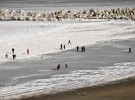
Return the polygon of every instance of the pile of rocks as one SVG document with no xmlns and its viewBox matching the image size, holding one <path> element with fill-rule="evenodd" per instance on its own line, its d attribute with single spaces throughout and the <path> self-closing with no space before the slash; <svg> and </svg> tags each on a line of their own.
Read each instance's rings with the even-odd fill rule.
<svg viewBox="0 0 135 100">
<path fill-rule="evenodd" d="M 97 10 L 91 9 L 77 11 L 75 10 L 61 10 L 54 12 L 48 12 L 44 11 L 38 12 L 27 12 L 23 10 L 11 10 L 4 8 L 0 8 L 0 20 L 16 20 L 20 21 L 18 20 L 25 21 L 57 21 L 68 20 L 66 19 L 70 20 L 74 20 L 79 19 L 77 20 L 90 19 L 110 19 L 127 20 L 134 20 L 135 22 L 135 8 L 120 8 L 108 10 L 101 10 L 95 9 Z"/>
</svg>

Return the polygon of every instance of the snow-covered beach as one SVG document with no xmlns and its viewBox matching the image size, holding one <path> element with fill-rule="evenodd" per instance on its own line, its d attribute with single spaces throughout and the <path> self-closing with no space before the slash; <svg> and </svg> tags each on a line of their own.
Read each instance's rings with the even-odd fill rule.
<svg viewBox="0 0 135 100">
<path fill-rule="evenodd" d="M 117 44 L 113 45 L 112 44 L 114 52 L 110 49 L 103 52 L 113 52 L 107 54 L 99 51 L 99 58 L 102 58 L 103 55 L 104 59 L 108 57 L 109 60 L 102 60 L 95 57 L 94 59 L 94 53 L 90 52 L 92 50 L 87 48 L 93 48 L 93 51 L 97 51 L 101 47 L 105 45 L 113 43 L 115 41 L 123 41 L 133 39 L 134 41 L 135 35 L 134 33 L 135 29 L 135 23 L 134 21 L 96 20 L 90 21 L 76 21 L 54 22 L 27 22 L 23 21 L 19 22 L 15 21 L 4 21 L 0 23 L 1 29 L 1 40 L 0 44 L 2 49 L 1 51 L 0 80 L 1 86 L 0 92 L 0 96 L 2 99 L 7 98 L 18 98 L 22 96 L 31 95 L 44 94 L 48 94 L 75 89 L 83 87 L 92 86 L 106 83 L 134 76 L 134 70 L 135 66 L 131 55 L 127 53 L 130 46 L 134 50 L 133 45 L 121 45 Z M 15 47 L 15 52 L 17 56 L 16 60 L 12 62 L 12 55 L 8 60 L 3 56 L 8 52 L 10 57 L 11 49 Z M 83 46 L 84 44 L 86 47 L 86 52 L 76 52 L 76 46 Z M 61 43 L 66 45 L 66 51 L 59 49 Z M 54 70 L 59 62 L 61 65 L 61 70 Z M 28 47 L 30 50 L 30 55 L 25 54 Z M 65 63 L 68 65 L 69 69 L 63 69 Z M 67 45 L 69 38 L 71 41 L 72 45 Z M 123 60 L 122 57 L 127 57 L 129 58 Z M 110 58 L 110 57 L 114 58 L 120 58 L 116 60 Z M 121 48 L 121 51 L 117 51 L 116 49 Z M 94 48 L 94 46 L 99 44 L 100 45 Z M 114 56 L 115 52 L 117 54 Z"/>
<path fill-rule="evenodd" d="M 75 48 L 76 46 L 91 45 L 95 44 L 97 42 L 110 40 L 115 39 L 124 39 L 133 38 L 134 35 L 131 34 L 117 37 L 111 37 L 111 35 L 120 34 L 121 32 L 121 34 L 134 31 L 134 22 L 130 21 L 119 21 L 111 20 L 113 21 L 101 20 L 94 20 L 92 21 L 79 21 L 81 22 L 76 21 L 58 22 L 27 22 L 23 21 L 19 22 L 15 21 L 16 22 L 10 21 L 3 21 L 0 23 L 1 29 L 1 40 L 0 44 L 2 49 L 0 54 L 1 56 L 1 62 L 4 61 L 12 61 L 12 53 L 11 49 L 15 47 L 15 52 L 17 56 L 17 59 L 26 58 L 28 58 L 34 56 L 39 56 L 42 54 L 47 53 L 60 52 L 60 44 L 66 45 L 66 50 L 67 49 Z M 26 52 L 27 49 L 30 49 L 30 55 L 27 55 Z M 72 44 L 73 45 L 67 45 L 68 44 L 68 40 L 71 40 Z M 6 53 L 9 55 L 8 59 L 4 58 Z"/>
<path fill-rule="evenodd" d="M 134 60 L 135 44 L 134 46 L 135 38 L 135 21 L 127 18 L 127 20 L 123 19 L 119 20 L 111 19 L 96 19 L 70 20 L 70 19 L 62 21 L 10 21 L 8 20 L 4 21 L 0 21 L 0 100 L 15 99 L 26 97 L 37 96 L 43 94 L 53 94 L 65 91 L 68 91 L 76 89 L 104 84 L 135 76 L 135 64 Z M 129 2 L 121 0 L 115 0 L 110 2 L 105 0 L 97 1 L 85 1 L 71 0 L 64 2 L 57 0 L 48 1 L 48 0 L 31 1 L 27 2 L 28 1 L 9 0 L 0 0 L 0 7 L 4 7 L 10 9 L 22 9 L 28 11 L 41 11 L 45 9 L 49 11 L 57 11 L 61 9 L 76 10 L 82 10 L 91 8 L 94 9 L 107 9 L 129 7 L 134 8 L 134 1 L 132 0 Z M 16 58 L 13 62 L 12 53 L 12 48 L 16 49 L 15 50 Z M 81 52 L 81 47 L 86 46 L 86 52 Z M 66 46 L 66 49 L 60 50 L 60 46 L 61 44 Z M 57 64 L 61 64 L 61 70 L 56 70 Z M 132 52 L 130 55 L 128 52 L 128 48 L 132 48 Z M 79 52 L 75 51 L 77 46 L 79 46 Z M 2 18 L 9 18 L 2 14 Z M 30 53 L 28 56 L 27 49 L 29 49 Z M 64 68 L 67 63 L 68 69 Z M 67 44 L 70 39 L 71 44 Z M 7 53 L 8 58 L 4 57 Z M 129 18 L 131 16 L 127 14 Z"/>
</svg>

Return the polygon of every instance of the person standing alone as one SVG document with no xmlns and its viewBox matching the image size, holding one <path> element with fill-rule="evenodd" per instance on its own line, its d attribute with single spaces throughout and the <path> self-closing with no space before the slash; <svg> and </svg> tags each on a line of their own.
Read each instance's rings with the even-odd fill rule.
<svg viewBox="0 0 135 100">
<path fill-rule="evenodd" d="M 70 44 L 71 46 L 71 41 L 69 39 L 68 44 L 69 45 Z"/>
<path fill-rule="evenodd" d="M 62 51 L 62 45 L 61 43 L 60 48 Z"/>
<path fill-rule="evenodd" d="M 130 47 L 128 53 L 132 53 L 131 49 Z"/>
<path fill-rule="evenodd" d="M 27 49 L 27 55 L 29 55 L 29 49 Z"/>
<path fill-rule="evenodd" d="M 77 53 L 79 50 L 79 46 L 77 46 Z"/>
<path fill-rule="evenodd" d="M 14 55 L 14 48 L 12 48 L 12 52 Z"/>
</svg>

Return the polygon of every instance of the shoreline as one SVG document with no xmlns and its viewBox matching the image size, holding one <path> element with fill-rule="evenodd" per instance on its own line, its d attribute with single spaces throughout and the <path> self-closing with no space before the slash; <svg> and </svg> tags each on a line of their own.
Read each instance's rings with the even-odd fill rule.
<svg viewBox="0 0 135 100">
<path fill-rule="evenodd" d="M 105 66 L 103 67 L 111 66 L 114 64 L 125 62 L 134 62 L 134 43 L 135 39 L 128 39 L 130 40 L 107 42 L 103 43 L 105 44 L 100 44 L 94 45 L 90 47 L 86 47 L 86 53 L 76 52 L 76 50 L 69 50 L 61 52 L 55 54 L 51 54 L 49 55 L 53 57 L 42 61 L 41 59 L 41 63 L 43 64 L 43 69 L 45 69 L 44 66 L 46 63 L 43 61 L 50 61 L 54 60 L 53 66 L 54 64 L 55 66 L 59 62 L 65 64 L 62 62 L 67 62 L 68 62 L 69 68 L 69 70 L 62 70 L 58 72 L 58 74 L 63 73 L 63 71 L 73 71 L 78 67 L 77 69 L 80 70 L 85 69 L 85 70 L 89 69 L 90 70 L 97 69 L 100 67 Z M 42 95 L 38 97 L 30 97 L 27 99 L 25 100 L 31 100 L 31 99 L 32 98 L 32 100 L 44 100 L 46 98 L 50 100 L 64 100 L 62 98 L 69 100 L 79 100 L 78 97 L 74 97 L 74 96 L 72 97 L 77 99 L 67 99 L 73 95 L 74 91 L 78 91 L 77 92 L 85 89 L 85 88 L 80 88 L 82 89 L 73 90 L 73 92 L 71 91 L 67 91 L 69 92 L 69 95 L 67 95 L 68 93 L 67 92 L 61 92 L 57 94 L 51 95 Z M 122 51 L 128 50 L 126 49 L 130 46 L 131 46 L 133 51 L 132 55 L 124 52 Z M 21 88 L 26 89 L 28 90 L 32 88 L 25 87 L 26 85 L 23 86 L 19 89 L 18 87 L 19 91 Z M 39 61 L 35 61 L 37 62 L 31 62 L 31 64 L 35 64 L 39 65 L 40 63 Z M 98 88 L 100 88 L 100 86 L 93 86 L 96 87 L 97 87 L 94 91 L 98 91 L 100 92 Z M 19 61 L 17 65 L 17 61 L 15 65 L 14 63 L 13 66 L 17 66 L 20 65 Z M 12 93 L 12 91 L 11 91 L 7 91 L 6 95 L 10 94 L 10 92 Z M 53 84 L 57 86 L 56 87 L 52 87 L 54 90 L 58 87 L 55 83 Z M 41 80 L 34 83 L 36 83 L 40 82 L 44 85 Z M 47 67 L 48 66 L 52 66 L 52 64 L 48 63 Z M 103 87 L 106 89 L 106 83 Z M 58 57 L 59 58 L 62 58 L 60 62 L 59 60 Z M 29 61 L 27 62 L 26 60 L 25 64 L 29 63 Z M 93 96 L 92 100 L 96 100 Z M 63 57 L 66 57 L 66 59 L 63 60 Z M 45 92 L 50 88 L 49 86 L 49 88 L 45 90 Z M 92 90 L 90 92 L 91 95 L 93 91 Z M 86 100 L 84 99 L 82 99 L 80 97 L 80 100 Z M 91 87 L 87 87 L 86 89 L 87 90 L 87 88 L 93 88 Z M 83 90 L 82 93 L 78 92 L 80 93 L 78 94 L 83 94 Z M 89 91 L 87 91 L 86 92 L 85 96 L 87 93 L 87 92 L 89 93 Z M 58 81 L 55 80 L 56 84 Z M 81 66 L 84 65 L 87 64 L 86 66 Z M 100 78 L 102 79 L 100 75 L 99 80 Z M 13 89 L 14 90 L 13 92 L 17 91 Z M 43 55 L 44 57 L 47 55 Z M 71 56 L 72 54 L 72 58 L 71 60 Z M 90 81 L 92 81 L 93 82 L 91 78 Z M 11 65 L 11 63 L 8 64 Z M 91 66 L 91 68 L 88 67 Z M 48 67 L 49 69 L 51 68 L 49 67 Z M 36 69 L 39 70 L 39 68 Z M 52 73 L 53 75 L 55 74 L 53 73 Z M 103 75 L 102 72 L 101 75 Z M 126 85 L 128 83 L 127 81 Z M 71 92 L 72 94 L 70 94 L 70 92 Z M 82 95 L 80 96 L 84 97 Z M 89 100 L 90 99 L 86 99 L 87 100 Z M 55 60 L 57 60 L 58 58 L 58 61 Z M 110 72 L 109 69 L 108 71 Z M 67 73 L 69 72 L 64 72 Z M 106 79 L 108 76 L 105 78 Z M 118 78 L 120 77 L 115 77 Z M 20 99 L 22 98 L 17 98 Z M 74 57 L 73 55 L 74 53 Z M 84 58 L 85 56 L 85 60 Z M 115 56 L 115 60 L 114 58 Z M 75 59 L 75 63 L 74 61 Z M 95 61 L 96 59 L 96 63 Z M 115 83 L 114 81 L 113 83 Z M 73 82 L 72 84 L 74 84 Z M 64 94 L 62 93 L 66 93 Z M 89 96 L 89 94 L 87 95 Z M 64 95 L 64 97 L 62 96 Z M 21 97 L 23 97 L 22 95 Z M 60 98 L 58 98 L 59 96 Z M 106 63 L 103 63 L 104 62 Z M 134 64 L 133 65 L 134 67 Z M 33 66 L 32 67 L 33 69 Z M 12 72 L 13 74 L 13 71 Z M 56 73 L 57 75 L 57 72 Z M 92 77 L 92 74 L 91 75 Z M 80 78 L 79 79 L 80 81 Z M 120 82 L 121 84 L 121 81 Z M 130 81 L 129 82 L 130 84 Z M 36 84 L 35 85 L 36 87 Z M 39 99 L 40 98 L 42 99 Z"/>
<path fill-rule="evenodd" d="M 21 98 L 21 100 L 64 100 L 62 99 L 69 100 L 91 100 L 89 99 L 96 100 L 106 100 L 104 99 L 111 100 L 132 100 L 131 97 L 133 97 L 135 92 L 134 93 L 135 89 L 135 78 L 134 76 L 130 76 L 132 77 L 127 78 L 114 81 L 107 82 L 107 83 L 94 86 L 86 87 L 73 90 L 71 90 L 63 92 L 59 92 L 55 94 L 44 94 L 37 96 L 37 95 L 30 97 Z M 115 46 L 115 44 L 127 43 L 132 41 L 132 38 L 131 40 L 123 41 L 125 42 L 119 41 L 113 42 Z M 126 94 L 124 95 L 123 96 L 123 91 Z M 107 46 L 103 46 L 105 50 L 105 48 Z M 128 91 L 129 92 L 126 92 L 124 91 Z M 133 89 L 134 91 L 131 90 Z M 65 50 L 64 52 L 66 52 Z M 131 96 L 130 94 L 131 92 Z M 133 40 L 134 42 L 134 39 Z M 110 43 L 109 44 L 110 46 Z M 100 48 L 101 50 L 101 47 Z"/>
<path fill-rule="evenodd" d="M 115 46 L 120 45 L 118 46 L 122 46 L 122 44 L 128 43 L 129 46 L 129 44 L 134 45 L 132 44 L 134 40 L 135 39 L 131 40 L 133 39 L 130 40 L 121 41 L 111 42 L 111 40 L 108 44 L 108 42 L 103 45 L 101 44 L 94 45 L 90 47 L 89 46 L 86 50 L 86 53 L 81 54 L 83 53 L 79 52 L 81 53 L 77 52 L 73 51 L 75 50 L 69 50 L 61 52 L 54 54 L 52 54 L 54 58 L 55 56 L 57 60 L 57 57 L 63 57 L 63 54 L 67 54 L 66 52 L 71 52 L 69 53 L 68 54 L 69 55 L 66 55 L 66 59 L 65 63 L 67 61 L 71 61 L 73 62 L 71 58 L 69 57 L 73 54 L 81 55 L 82 59 L 83 57 L 82 56 L 86 57 L 88 59 L 83 59 L 81 60 L 78 58 L 79 63 L 80 64 L 76 66 L 78 66 L 80 65 L 81 66 L 79 61 L 83 61 L 84 62 L 81 62 L 82 63 L 86 63 L 85 61 L 88 60 L 89 63 L 91 60 L 90 66 L 92 66 L 94 67 L 90 69 L 93 70 L 91 69 L 96 69 L 96 67 L 100 65 L 98 65 L 97 66 L 97 62 L 101 65 L 100 66 L 110 66 L 115 63 L 115 64 L 118 63 L 126 62 L 128 58 L 128 62 L 131 61 L 129 62 L 134 62 L 133 58 L 135 57 L 133 56 L 134 52 L 132 55 L 121 52 L 123 51 L 123 48 L 115 48 Z M 56 99 L 58 95 L 65 93 L 66 96 L 66 92 L 61 92 L 57 94 L 55 94 L 53 96 L 54 98 L 55 96 L 56 95 Z M 36 98 L 35 100 L 40 100 L 40 99 L 38 99 L 42 97 L 42 94 L 41 97 L 36 97 L 34 97 L 38 95 L 36 95 L 33 97 Z M 50 99 L 51 97 L 52 99 L 52 94 L 50 97 L 50 95 L 46 95 L 45 94 L 45 98 L 48 98 L 48 97 L 49 96 Z M 113 56 L 111 55 L 116 56 L 117 59 L 115 59 L 112 61 L 113 58 L 110 56 Z M 108 64 L 101 63 L 105 61 L 107 63 L 108 61 Z M 77 91 L 81 89 L 76 89 L 78 90 L 74 90 L 72 91 Z M 96 62 L 93 63 L 93 60 L 94 62 L 96 58 Z M 95 87 L 101 87 L 99 86 L 92 86 Z M 27 100 L 31 100 L 30 98 L 26 99 Z M 101 59 L 97 59 L 98 56 L 98 58 L 100 57 Z M 119 81 L 115 81 L 113 83 L 117 82 Z M 48 58 L 49 61 L 49 59 L 53 60 L 50 58 Z M 103 86 L 106 87 L 106 84 Z M 75 66 L 73 66 L 71 67 L 77 67 Z M 55 99 L 53 99 L 51 100 L 57 100 Z M 77 57 L 75 56 L 76 57 L 72 59 L 74 59 Z M 83 68 L 80 68 L 80 69 L 81 70 Z M 44 98 L 44 96 L 43 94 L 43 98 Z M 43 100 L 45 99 L 41 99 L 41 100 Z M 101 54 L 103 55 L 98 55 Z M 71 92 L 70 90 L 69 93 Z M 45 54 L 44 56 L 46 56 Z M 119 58 L 118 56 L 119 54 Z M 130 61 L 129 59 L 130 57 Z M 69 65 L 71 66 L 71 64 Z M 84 65 L 83 67 L 85 67 Z M 72 84 L 74 84 L 73 82 Z M 22 95 L 21 97 L 23 97 Z M 51 57 L 51 54 L 50 55 Z M 89 56 L 90 55 L 92 56 Z M 104 58 L 106 59 L 103 59 Z M 47 62 L 47 59 L 46 60 Z M 70 71 L 70 68 L 69 69 Z M 60 72 L 59 73 L 60 75 Z M 35 99 L 32 99 L 33 100 Z"/>
<path fill-rule="evenodd" d="M 134 97 L 135 89 L 135 77 L 131 77 L 133 78 L 129 78 L 116 81 L 107 83 L 105 84 L 103 84 L 95 86 L 88 87 L 82 88 L 77 89 L 69 91 L 61 92 L 54 94 L 47 95 L 43 95 L 28 97 L 29 98 L 25 97 L 20 100 L 64 100 L 62 99 L 67 100 L 91 100 L 89 99 L 96 100 L 106 100 L 104 99 L 111 100 L 134 100 L 135 96 Z"/>
<path fill-rule="evenodd" d="M 69 91 L 61 92 L 55 94 L 45 95 L 47 94 L 36 96 L 25 98 L 20 99 L 22 100 L 64 100 L 62 99 L 67 100 L 134 100 L 135 96 L 134 97 L 135 91 L 135 78 L 134 76 L 130 76 L 132 77 L 127 78 L 114 81 L 108 82 L 107 83 L 94 86 L 86 87 L 73 90 Z M 113 48 L 113 46 L 120 44 L 121 45 L 127 43 L 131 43 L 135 40 L 133 39 L 134 40 L 130 39 L 132 40 L 118 41 L 113 42 L 113 45 L 111 45 Z M 104 49 L 109 47 L 107 46 L 103 46 L 102 48 Z M 109 46 L 110 46 L 110 43 L 109 42 Z M 105 45 L 107 45 L 106 42 Z M 95 49 L 97 47 L 96 45 Z M 123 49 L 122 47 L 121 49 Z M 100 48 L 101 50 L 101 47 Z M 112 48 L 110 47 L 109 48 Z"/>
</svg>

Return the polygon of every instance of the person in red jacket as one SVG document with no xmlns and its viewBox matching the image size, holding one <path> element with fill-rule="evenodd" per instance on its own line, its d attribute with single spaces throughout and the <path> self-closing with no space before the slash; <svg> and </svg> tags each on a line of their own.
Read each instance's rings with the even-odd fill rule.
<svg viewBox="0 0 135 100">
<path fill-rule="evenodd" d="M 60 64 L 57 65 L 57 70 L 60 70 Z"/>
</svg>

